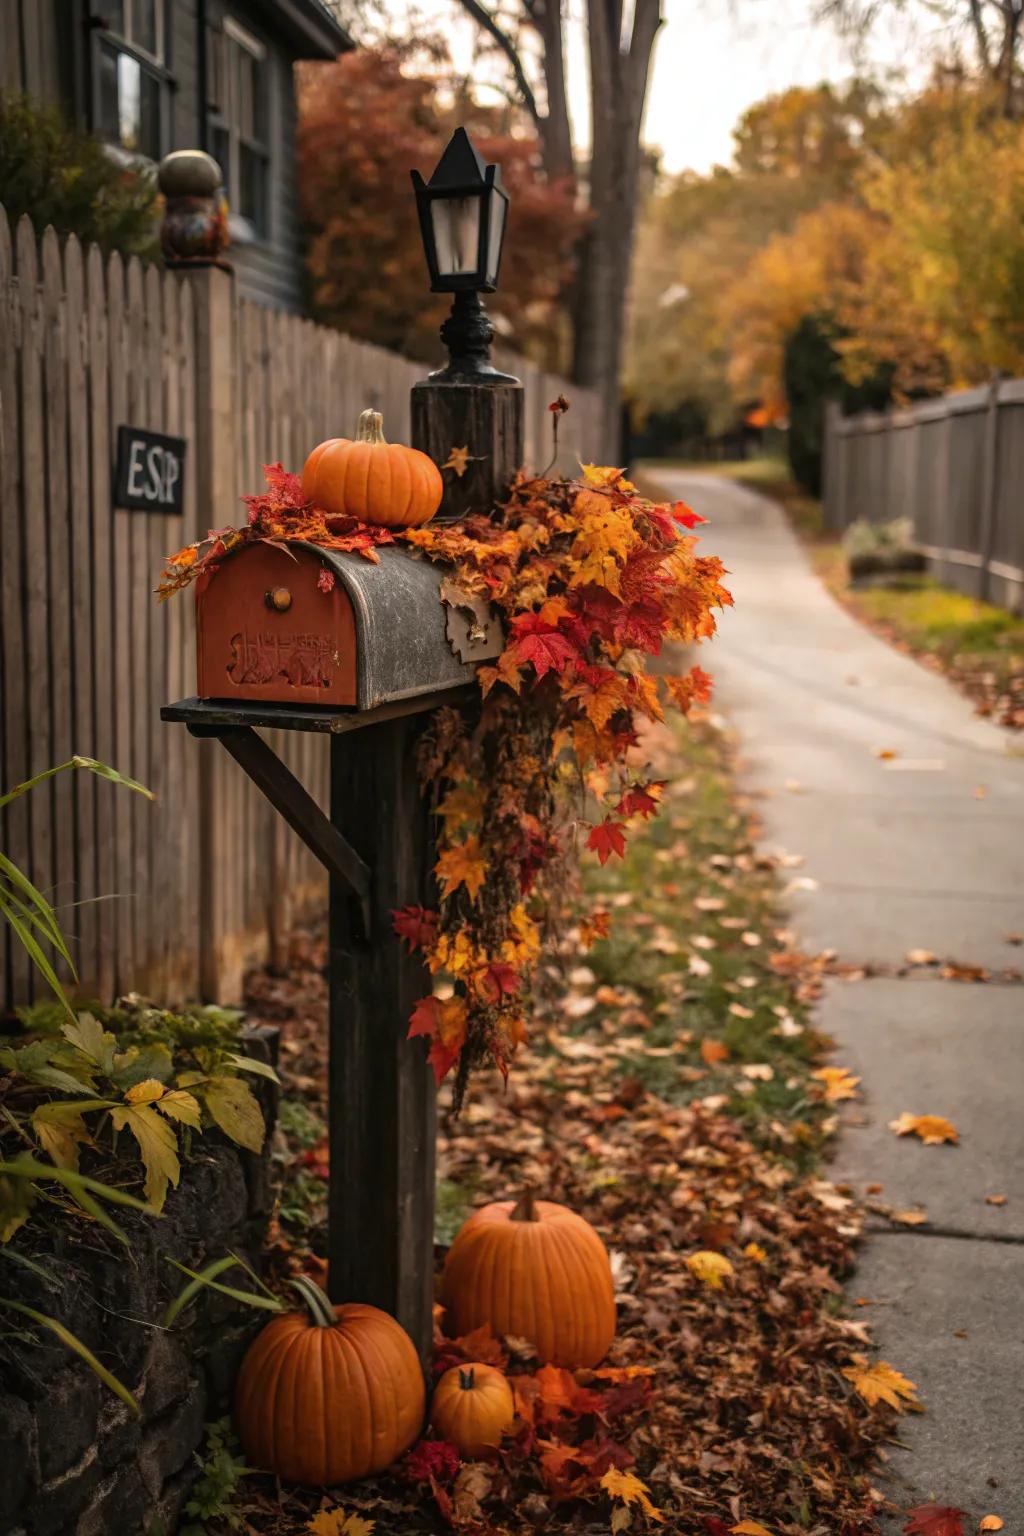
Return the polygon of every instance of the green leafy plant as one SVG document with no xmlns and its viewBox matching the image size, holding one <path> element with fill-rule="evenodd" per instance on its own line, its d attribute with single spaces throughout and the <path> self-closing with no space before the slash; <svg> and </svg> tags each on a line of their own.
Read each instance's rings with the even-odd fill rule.
<svg viewBox="0 0 1024 1536">
<path fill-rule="evenodd" d="M 253 1469 L 246 1467 L 244 1457 L 240 1454 L 237 1440 L 231 1431 L 230 1420 L 226 1418 L 207 1425 L 204 1452 L 195 1454 L 194 1459 L 201 1469 L 193 1488 L 192 1496 L 185 1506 L 185 1514 L 194 1518 L 181 1529 L 181 1536 L 205 1536 L 208 1521 L 215 1522 L 218 1529 L 225 1528 L 232 1531 L 242 1528 L 243 1516 L 238 1503 L 239 1491 L 244 1478 L 252 1475 Z"/>
<path fill-rule="evenodd" d="M 45 897 L 7 855 L 0 851 L 0 915 L 10 926 L 37 969 L 70 1015 L 72 1011 L 57 975 L 51 955 L 59 956 L 75 976 L 74 965 L 65 939 L 52 907 Z M 152 799 L 152 791 L 93 758 L 76 755 L 65 762 L 35 775 L 0 797 L 0 811 L 17 799 L 59 773 L 82 768 Z M 2 179 L 0 179 L 0 201 L 2 201 Z"/>
<path fill-rule="evenodd" d="M 58 110 L 20 94 L 3 92 L 0 96 L 0 199 L 12 224 L 26 213 L 40 233 L 50 224 L 61 234 L 74 233 L 83 243 L 96 242 L 103 250 L 154 258 L 159 254 L 157 212 L 159 204 L 153 171 L 117 163 L 95 136 L 69 125 Z"/>
<path fill-rule="evenodd" d="M 113 1011 L 83 1012 L 61 1022 L 57 1034 L 46 1034 L 25 1044 L 0 1043 L 0 1063 L 14 1078 L 3 1108 L 10 1124 L 51 1158 L 57 1169 L 78 1171 L 81 1147 L 98 1149 L 103 1128 L 108 1125 L 115 1136 L 126 1130 L 133 1139 L 145 1172 L 144 1195 L 154 1210 L 162 1210 L 168 1187 L 177 1185 L 180 1175 L 179 1138 L 215 1125 L 236 1143 L 256 1153 L 262 1148 L 265 1131 L 262 1110 L 244 1075 L 253 1074 L 277 1081 L 273 1068 L 238 1051 L 238 1020 L 220 1012 L 174 1015 L 151 1008 L 141 999 L 129 999 Z M 11 1213 L 0 1227 L 9 1237 L 28 1216 L 28 1205 Z M 105 1027 L 111 1014 L 130 1027 L 120 1037 Z"/>
</svg>

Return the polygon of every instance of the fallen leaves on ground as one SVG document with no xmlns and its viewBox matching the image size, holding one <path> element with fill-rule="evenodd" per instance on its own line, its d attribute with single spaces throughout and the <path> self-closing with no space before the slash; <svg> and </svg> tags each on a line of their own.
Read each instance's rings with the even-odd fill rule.
<svg viewBox="0 0 1024 1536">
<path fill-rule="evenodd" d="M 909 1112 L 905 1112 L 889 1124 L 890 1128 L 899 1136 L 914 1134 L 926 1145 L 937 1145 L 947 1142 L 956 1144 L 959 1140 L 959 1133 L 953 1124 L 944 1117 L 932 1114 L 916 1115 Z"/>
<path fill-rule="evenodd" d="M 916 1386 L 887 1362 L 882 1360 L 870 1364 L 865 1356 L 857 1356 L 853 1365 L 843 1368 L 843 1375 L 852 1382 L 855 1390 L 870 1406 L 882 1401 L 902 1413 L 908 1404 L 917 1405 Z"/>
<path fill-rule="evenodd" d="M 967 1517 L 966 1512 L 955 1507 L 933 1503 L 926 1503 L 907 1510 L 907 1521 L 903 1527 L 904 1536 L 964 1536 L 962 1521 Z"/>
<path fill-rule="evenodd" d="M 529 1185 L 586 1216 L 612 1249 L 619 1329 L 608 1359 L 596 1372 L 539 1368 L 529 1339 L 439 1338 L 435 1372 L 467 1358 L 498 1364 L 511 1374 L 519 1417 L 513 1433 L 491 1461 L 462 1463 L 451 1445 L 421 1441 L 394 1470 L 344 1489 L 344 1509 L 376 1522 L 375 1536 L 608 1535 L 610 1485 L 641 1490 L 663 1524 L 635 1500 L 617 1499 L 610 1516 L 632 1532 L 647 1521 L 678 1536 L 802 1536 L 809 1528 L 869 1536 L 878 1529 L 870 1456 L 909 1401 L 898 1371 L 866 1397 L 849 1373 L 868 1377 L 866 1325 L 844 1314 L 840 1297 L 861 1225 L 854 1201 L 814 1172 L 816 1155 L 836 1117 L 819 1082 L 810 1090 L 823 1046 L 806 1013 L 837 961 L 797 953 L 776 909 L 775 860 L 760 853 L 723 769 L 724 745 L 712 731 L 673 734 L 662 728 L 643 744 L 650 770 L 666 780 L 663 815 L 590 879 L 589 896 L 615 916 L 609 937 L 590 931 L 549 961 L 549 1009 L 503 1082 L 487 1076 L 458 1120 L 444 1114 L 439 1142 L 438 1262 L 469 1209 Z M 283 1124 L 277 1152 L 286 1184 L 270 1254 L 271 1279 L 305 1267 L 324 1275 L 324 937 L 299 933 L 287 978 L 258 974 L 251 987 L 255 1015 L 282 1022 Z M 321 1494 L 292 1488 L 280 1503 L 271 1478 L 246 1478 L 245 1517 L 254 1536 L 294 1536 L 314 1516 Z M 697 936 L 712 939 L 702 975 L 691 968 Z"/>
<path fill-rule="evenodd" d="M 837 1102 L 857 1098 L 857 1087 L 861 1082 L 861 1078 L 850 1073 L 847 1069 L 836 1067 L 823 1067 L 812 1072 L 810 1077 L 823 1084 L 825 1100 L 829 1102 Z"/>
<path fill-rule="evenodd" d="M 376 1528 L 376 1521 L 367 1520 L 356 1514 L 348 1513 L 342 1508 L 337 1507 L 330 1510 L 324 1509 L 318 1512 L 307 1524 L 305 1528 L 313 1536 L 372 1536 Z"/>
</svg>

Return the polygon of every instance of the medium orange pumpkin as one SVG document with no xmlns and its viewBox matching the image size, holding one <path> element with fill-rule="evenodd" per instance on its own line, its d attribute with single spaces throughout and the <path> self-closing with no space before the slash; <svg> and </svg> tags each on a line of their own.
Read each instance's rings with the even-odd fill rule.
<svg viewBox="0 0 1024 1536">
<path fill-rule="evenodd" d="M 431 1422 L 435 1431 L 467 1457 L 478 1456 L 498 1446 L 504 1433 L 511 1427 L 515 1414 L 513 1395 L 509 1384 L 502 1372 L 485 1364 L 472 1363 L 449 1369 L 440 1379 L 435 1390 L 431 1411 Z"/>
<path fill-rule="evenodd" d="M 609 1255 L 599 1235 L 582 1217 L 556 1202 L 536 1201 L 528 1191 L 520 1200 L 492 1203 L 475 1212 L 460 1230 L 448 1254 L 442 1280 L 442 1300 L 446 1308 L 446 1328 L 456 1337 L 488 1324 L 497 1334 L 522 1336 L 535 1344 L 541 1361 L 569 1368 L 596 1366 L 606 1354 L 615 1333 L 615 1302 Z"/>
<path fill-rule="evenodd" d="M 326 513 L 356 517 L 365 522 L 388 527 L 417 527 L 429 521 L 440 505 L 444 487 L 439 469 L 425 452 L 385 441 L 381 413 L 367 409 L 359 416 L 356 439 L 335 438 L 321 443 L 307 456 L 302 475 L 303 494 Z"/>
<path fill-rule="evenodd" d="M 250 1465 L 274 1472 L 287 1481 L 316 1486 L 339 1484 L 381 1471 L 408 1449 L 423 1428 L 425 1390 L 419 1359 L 410 1338 L 393 1318 L 371 1305 L 351 1304 L 335 1307 L 308 1276 L 292 1282 L 305 1303 L 306 1311 L 279 1315 L 265 1326 L 245 1355 L 236 1384 L 234 1412 L 236 1430 Z"/>
</svg>

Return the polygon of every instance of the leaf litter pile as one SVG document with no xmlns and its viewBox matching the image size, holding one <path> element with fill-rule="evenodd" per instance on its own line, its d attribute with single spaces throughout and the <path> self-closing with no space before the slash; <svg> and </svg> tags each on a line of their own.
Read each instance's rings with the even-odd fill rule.
<svg viewBox="0 0 1024 1536">
<path fill-rule="evenodd" d="M 442 1112 L 436 1264 L 472 1207 L 528 1189 L 576 1209 L 597 1227 L 612 1252 L 619 1335 L 598 1372 L 539 1368 L 528 1339 L 445 1338 L 439 1313 L 434 1375 L 463 1359 L 505 1366 L 515 1387 L 517 1426 L 493 1460 L 467 1462 L 431 1434 L 384 1476 L 325 1493 L 278 1488 L 268 1477 L 248 1476 L 239 1491 L 239 1528 L 274 1536 L 303 1531 L 383 1536 L 455 1530 L 482 1536 L 663 1530 L 682 1533 L 858 1536 L 878 1530 L 886 1441 L 902 1411 L 918 1409 L 914 1386 L 890 1363 L 872 1358 L 865 1325 L 848 1317 L 840 1291 L 861 1226 L 854 1203 L 823 1176 L 818 1161 L 836 1124 L 835 1102 L 855 1095 L 857 1079 L 821 1062 L 828 1045 L 808 1023 L 808 1006 L 821 989 L 822 966 L 795 953 L 777 911 L 778 870 L 754 849 L 751 819 L 732 791 L 725 737 L 708 721 L 651 728 L 641 750 L 666 783 L 663 814 L 631 843 L 626 856 L 588 874 L 586 896 L 611 913 L 610 935 L 583 949 L 593 932 L 573 931 L 562 954 L 549 958 L 539 1017 L 505 1087 L 497 1074 L 482 1076 L 458 1119 Z M 282 1026 L 283 1099 L 277 1153 L 283 1191 L 268 1260 L 277 1278 L 302 1269 L 324 1278 L 326 1180 L 323 935 L 315 928 L 297 932 L 287 980 L 260 973 L 250 980 L 250 1013 Z"/>
</svg>

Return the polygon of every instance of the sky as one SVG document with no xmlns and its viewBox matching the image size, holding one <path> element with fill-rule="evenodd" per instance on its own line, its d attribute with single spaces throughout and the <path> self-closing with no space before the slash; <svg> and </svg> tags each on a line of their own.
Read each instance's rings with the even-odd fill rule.
<svg viewBox="0 0 1024 1536">
<path fill-rule="evenodd" d="M 849 47 L 829 25 L 815 20 L 816 0 L 663 0 L 667 20 L 657 40 L 646 116 L 645 141 L 661 150 L 663 169 L 672 174 L 687 168 L 701 172 L 730 159 L 732 129 L 747 106 L 791 84 L 814 85 L 825 79 L 840 83 L 855 71 Z M 585 0 L 568 0 L 567 48 L 571 102 L 577 147 L 585 150 L 590 135 L 584 19 Z M 876 73 L 919 71 L 926 44 L 938 39 L 913 33 L 903 24 L 875 29 L 866 60 Z M 443 22 L 457 66 L 468 70 L 472 52 L 473 26 L 454 0 L 427 0 L 416 9 Z"/>
</svg>

